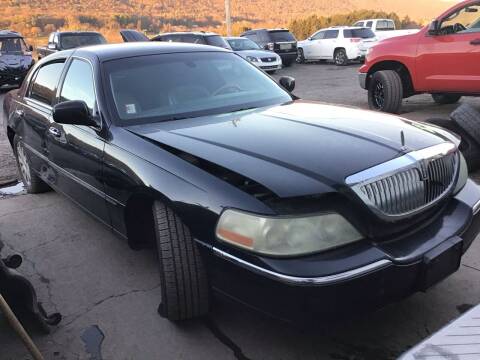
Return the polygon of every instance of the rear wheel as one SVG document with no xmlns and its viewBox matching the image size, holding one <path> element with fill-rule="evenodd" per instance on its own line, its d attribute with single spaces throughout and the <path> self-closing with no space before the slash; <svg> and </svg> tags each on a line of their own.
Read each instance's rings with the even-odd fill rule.
<svg viewBox="0 0 480 360">
<path fill-rule="evenodd" d="M 304 52 L 302 48 L 300 48 L 299 47 L 296 61 L 301 64 L 305 63 L 305 61 Z"/>
<path fill-rule="evenodd" d="M 346 51 L 343 49 L 337 49 L 334 54 L 334 61 L 337 66 L 345 66 L 347 65 L 349 61 Z"/>
<path fill-rule="evenodd" d="M 460 95 L 452 94 L 432 94 L 432 97 L 434 101 L 438 104 L 453 104 L 458 102 L 461 98 L 461 96 Z"/>
<path fill-rule="evenodd" d="M 159 313 L 170 320 L 175 321 L 190 319 L 207 314 L 209 310 L 209 290 L 206 270 L 198 249 L 189 230 L 172 209 L 157 201 L 153 204 L 153 209 L 156 238 L 160 267 L 162 301 L 159 307 Z"/>
<path fill-rule="evenodd" d="M 375 73 L 370 81 L 368 91 L 368 101 L 371 109 L 392 113 L 398 113 L 401 107 L 403 96 L 403 87 L 401 78 L 397 72 L 390 70 L 385 70 L 383 71 L 379 71 Z"/>
<path fill-rule="evenodd" d="M 28 154 L 25 149 L 23 142 L 18 136 L 14 136 L 14 149 L 19 173 L 22 181 L 27 192 L 32 194 L 45 192 L 50 190 L 50 187 L 44 182 L 41 179 L 33 170 L 31 166 L 31 162 Z"/>
</svg>

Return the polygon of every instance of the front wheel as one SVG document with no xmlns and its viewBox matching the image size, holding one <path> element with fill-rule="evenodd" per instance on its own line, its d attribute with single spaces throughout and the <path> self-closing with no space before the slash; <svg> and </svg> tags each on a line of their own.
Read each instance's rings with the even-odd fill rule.
<svg viewBox="0 0 480 360">
<path fill-rule="evenodd" d="M 14 150 L 17 163 L 18 170 L 22 181 L 27 192 L 32 194 L 45 192 L 50 190 L 50 187 L 44 182 L 41 179 L 32 169 L 31 162 L 22 140 L 17 136 L 15 136 L 14 141 Z"/>
<path fill-rule="evenodd" d="M 299 48 L 298 51 L 296 62 L 300 64 L 301 64 L 305 63 L 305 59 L 304 52 L 302 48 Z"/>
<path fill-rule="evenodd" d="M 160 277 L 162 301 L 159 307 L 159 314 L 173 321 L 185 320 L 206 315 L 209 310 L 209 290 L 206 270 L 198 249 L 189 230 L 172 209 L 157 201 L 153 206 L 154 223 L 160 268 Z"/>
<path fill-rule="evenodd" d="M 460 100 L 462 96 L 454 94 L 447 94 L 444 93 L 440 94 L 432 94 L 432 97 L 436 104 L 452 104 L 456 103 Z"/>
<path fill-rule="evenodd" d="M 344 66 L 348 65 L 349 60 L 346 51 L 343 49 L 339 49 L 335 51 L 334 55 L 334 59 L 335 65 L 340 66 Z"/>
<path fill-rule="evenodd" d="M 393 113 L 398 113 L 401 107 L 403 96 L 403 88 L 402 81 L 398 73 L 392 70 L 385 70 L 383 71 L 379 71 L 375 73 L 370 81 L 368 89 L 368 101 L 370 109 Z"/>
</svg>

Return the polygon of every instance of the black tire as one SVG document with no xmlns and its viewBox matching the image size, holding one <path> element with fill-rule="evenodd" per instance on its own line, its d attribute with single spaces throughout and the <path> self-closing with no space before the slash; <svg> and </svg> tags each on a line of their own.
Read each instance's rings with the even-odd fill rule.
<svg viewBox="0 0 480 360">
<path fill-rule="evenodd" d="M 171 209 L 160 202 L 156 201 L 153 206 L 154 221 L 160 268 L 162 301 L 159 307 L 159 314 L 173 321 L 185 320 L 206 315 L 209 310 L 209 290 L 206 270 L 198 249 L 188 229 L 178 216 Z"/>
<path fill-rule="evenodd" d="M 461 138 L 461 142 L 459 146 L 459 150 L 461 151 L 467 162 L 469 171 L 472 172 L 480 169 L 480 145 L 463 129 L 454 121 L 449 119 L 428 119 L 427 122 L 446 129 L 456 134 Z"/>
<path fill-rule="evenodd" d="M 480 112 L 470 105 L 468 104 L 463 104 L 450 114 L 451 119 L 455 121 L 466 133 L 470 135 L 475 142 L 480 145 Z"/>
<path fill-rule="evenodd" d="M 452 104 L 456 103 L 460 100 L 462 96 L 461 95 L 451 94 L 432 94 L 432 97 L 436 104 Z"/>
<path fill-rule="evenodd" d="M 23 142 L 18 136 L 15 136 L 13 141 L 14 147 L 14 152 L 17 164 L 18 172 L 20 176 L 25 188 L 27 192 L 32 194 L 41 193 L 51 190 L 51 188 L 32 170 L 30 158 L 28 153 L 25 149 Z"/>
<path fill-rule="evenodd" d="M 383 71 L 379 71 L 375 73 L 370 81 L 368 89 L 368 101 L 370 109 L 393 113 L 398 113 L 401 107 L 403 98 L 403 88 L 402 81 L 398 73 L 392 70 L 385 70 Z"/>
<path fill-rule="evenodd" d="M 335 65 L 340 66 L 344 66 L 348 65 L 349 61 L 346 51 L 343 49 L 339 49 L 335 50 L 333 58 Z"/>
<path fill-rule="evenodd" d="M 296 62 L 300 64 L 306 63 L 305 62 L 304 52 L 302 48 L 299 48 L 298 50 Z"/>
</svg>

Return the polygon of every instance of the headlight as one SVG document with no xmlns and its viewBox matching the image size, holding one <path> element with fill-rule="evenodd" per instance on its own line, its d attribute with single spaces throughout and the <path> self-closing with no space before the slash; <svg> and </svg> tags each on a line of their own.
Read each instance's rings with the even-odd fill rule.
<svg viewBox="0 0 480 360">
<path fill-rule="evenodd" d="M 258 58 L 250 56 L 247 56 L 246 59 L 251 62 L 257 62 L 259 61 Z"/>
<path fill-rule="evenodd" d="M 284 218 L 280 217 L 264 217 L 229 209 L 223 212 L 217 225 L 216 232 L 217 238 L 232 245 L 258 253 L 277 256 L 292 256 L 318 252 L 354 242 L 362 239 L 362 235 L 344 218 L 340 214 L 330 213 L 312 216 Z"/>
<path fill-rule="evenodd" d="M 462 190 L 466 183 L 468 179 L 468 173 L 469 175 L 467 163 L 463 155 L 459 152 L 460 164 L 459 173 L 457 183 L 454 192 L 454 194 L 456 194 Z"/>
</svg>

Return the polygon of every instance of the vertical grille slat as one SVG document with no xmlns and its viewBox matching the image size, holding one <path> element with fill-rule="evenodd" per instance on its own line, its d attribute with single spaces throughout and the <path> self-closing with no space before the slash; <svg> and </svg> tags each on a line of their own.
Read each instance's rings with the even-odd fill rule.
<svg viewBox="0 0 480 360">
<path fill-rule="evenodd" d="M 416 210 L 432 203 L 436 201 L 444 195 L 451 187 L 454 180 L 456 169 L 456 153 L 451 153 L 442 157 L 431 160 L 422 167 L 421 165 L 407 169 L 362 185 L 360 189 L 366 196 L 372 205 L 385 214 L 390 215 L 402 215 Z"/>
</svg>

